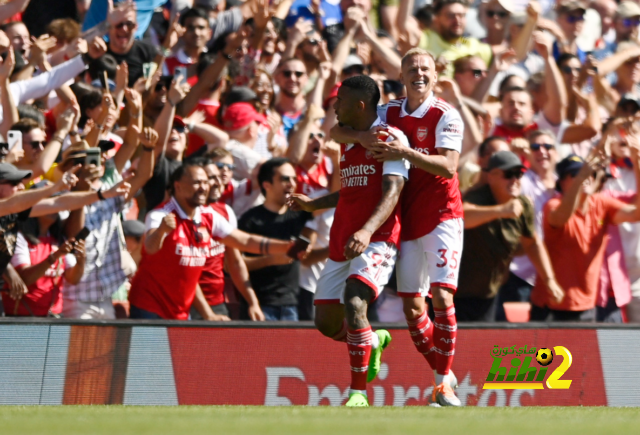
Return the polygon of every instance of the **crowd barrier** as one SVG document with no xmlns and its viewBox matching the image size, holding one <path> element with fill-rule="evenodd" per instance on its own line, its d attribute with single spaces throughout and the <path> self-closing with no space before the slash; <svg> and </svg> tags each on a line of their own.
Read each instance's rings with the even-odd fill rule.
<svg viewBox="0 0 640 435">
<path fill-rule="evenodd" d="M 0 404 L 25 405 L 94 404 L 158 405 L 339 405 L 346 401 L 349 382 L 349 368 L 346 346 L 323 337 L 309 324 L 231 322 L 227 323 L 132 321 L 96 322 L 37 319 L 1 319 L 0 324 Z M 640 406 L 640 328 L 622 326 L 547 325 L 543 324 L 471 325 L 459 325 L 453 369 L 460 383 L 457 393 L 465 406 Z M 426 405 L 433 389 L 433 375 L 422 356 L 417 353 L 405 326 L 385 324 L 394 339 L 383 355 L 383 365 L 378 378 L 369 385 L 370 402 L 375 406 L 390 405 L 397 406 Z M 530 365 L 538 380 L 542 368 L 536 361 L 531 348 L 553 348 L 559 346 L 569 349 L 572 359 L 560 380 L 571 380 L 569 389 L 549 389 L 545 382 L 531 382 L 518 389 L 483 389 L 493 364 L 509 369 L 515 364 Z M 557 353 L 546 372 L 547 381 L 560 365 L 570 362 Z"/>
</svg>

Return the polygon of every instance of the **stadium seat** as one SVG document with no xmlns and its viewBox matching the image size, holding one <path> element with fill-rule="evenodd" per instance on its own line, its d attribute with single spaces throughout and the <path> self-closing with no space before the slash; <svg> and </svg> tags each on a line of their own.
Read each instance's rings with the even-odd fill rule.
<svg viewBox="0 0 640 435">
<path fill-rule="evenodd" d="M 503 305 L 508 322 L 519 323 L 528 322 L 530 317 L 531 304 L 528 302 L 504 302 Z"/>
</svg>

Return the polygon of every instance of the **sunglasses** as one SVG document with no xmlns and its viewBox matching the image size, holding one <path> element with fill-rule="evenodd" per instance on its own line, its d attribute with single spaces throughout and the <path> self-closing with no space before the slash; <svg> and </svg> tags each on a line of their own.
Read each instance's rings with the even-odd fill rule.
<svg viewBox="0 0 640 435">
<path fill-rule="evenodd" d="M 37 148 L 42 147 L 43 149 L 46 145 L 46 142 L 44 141 L 31 141 L 28 143 L 32 146 L 30 147 Z"/>
<path fill-rule="evenodd" d="M 511 169 L 513 170 L 509 170 L 503 171 L 503 178 L 508 180 L 513 179 L 521 179 L 524 174 L 524 172 L 520 169 Z"/>
<path fill-rule="evenodd" d="M 177 125 L 173 125 L 172 129 L 179 133 L 184 133 L 186 128 L 184 127 L 186 126 Z"/>
<path fill-rule="evenodd" d="M 626 27 L 636 27 L 640 26 L 640 18 L 626 18 L 622 20 L 623 25 Z"/>
<path fill-rule="evenodd" d="M 318 45 L 320 41 L 316 39 L 312 38 L 308 39 L 307 38 L 306 42 L 313 46 L 317 46 Z"/>
<path fill-rule="evenodd" d="M 464 72 L 472 72 L 474 76 L 474 78 L 480 78 L 484 76 L 487 72 L 486 70 L 478 69 L 469 69 Z"/>
<path fill-rule="evenodd" d="M 486 13 L 487 17 L 490 18 L 498 17 L 503 19 L 508 17 L 509 15 L 509 13 L 505 11 L 495 11 L 487 10 Z"/>
<path fill-rule="evenodd" d="M 301 78 L 305 73 L 300 71 L 294 71 L 286 70 L 281 73 L 283 74 L 285 78 L 291 78 L 294 73 L 297 78 Z"/>
<path fill-rule="evenodd" d="M 136 23 L 131 21 L 126 21 L 120 23 L 115 26 L 116 29 L 123 29 L 125 26 L 129 28 L 130 29 L 132 29 L 136 27 Z"/>
<path fill-rule="evenodd" d="M 217 168 L 221 170 L 226 168 L 232 171 L 235 170 L 236 166 L 233 164 L 218 162 L 215 163 L 215 164 Z"/>
<path fill-rule="evenodd" d="M 579 15 L 569 15 L 566 17 L 566 21 L 569 23 L 573 24 L 584 21 L 584 19 L 585 19 L 583 14 Z"/>
<path fill-rule="evenodd" d="M 319 132 L 315 133 L 310 133 L 309 138 L 309 140 L 313 140 L 314 138 L 323 139 L 325 138 L 325 133 L 323 132 Z"/>
<path fill-rule="evenodd" d="M 578 74 L 580 73 L 582 69 L 581 67 L 577 67 L 563 66 L 561 69 L 563 73 L 568 74 L 570 74 L 574 72 L 574 71 L 578 73 Z"/>
<path fill-rule="evenodd" d="M 163 89 L 168 89 L 169 87 L 166 83 L 162 82 L 158 82 L 155 86 L 155 91 L 158 92 L 162 90 Z"/>
<path fill-rule="evenodd" d="M 531 150 L 536 151 L 538 151 L 543 147 L 548 151 L 555 148 L 556 147 L 552 144 L 538 143 L 531 143 L 530 146 Z"/>
</svg>

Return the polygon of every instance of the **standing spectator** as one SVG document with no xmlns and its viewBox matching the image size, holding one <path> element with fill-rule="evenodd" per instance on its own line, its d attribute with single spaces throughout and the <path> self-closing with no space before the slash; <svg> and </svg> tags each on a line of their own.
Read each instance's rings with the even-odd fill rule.
<svg viewBox="0 0 640 435">
<path fill-rule="evenodd" d="M 135 39 L 135 33 L 138 27 L 136 9 L 132 7 L 126 8 L 117 8 L 112 11 L 108 18 L 110 26 L 108 34 L 109 38 L 108 49 L 108 53 L 114 57 L 119 64 L 126 62 L 128 66 L 128 86 L 132 87 L 137 80 L 143 76 L 143 71 L 144 65 L 153 62 L 159 63 L 162 58 L 157 49 L 153 45 Z"/>
<path fill-rule="evenodd" d="M 468 5 L 467 0 L 436 0 L 433 4 L 433 27 L 424 31 L 419 46 L 437 57 L 442 56 L 451 63 L 462 56 L 472 55 L 480 57 L 486 65 L 490 65 L 493 57 L 490 45 L 481 42 L 474 38 L 468 37 L 463 37 L 466 24 Z M 446 74 L 451 75 L 453 71 L 450 63 Z"/>
<path fill-rule="evenodd" d="M 282 240 L 287 240 L 302 235 L 310 239 L 315 237 L 313 230 L 306 228 L 307 223 L 312 217 L 310 213 L 288 210 L 287 199 L 295 192 L 296 182 L 296 171 L 286 158 L 274 158 L 264 163 L 260 168 L 258 178 L 265 200 L 264 204 L 251 209 L 240 218 L 238 227 L 246 231 Z M 281 320 L 298 321 L 299 261 L 284 255 L 271 255 L 269 256 L 246 256 L 246 263 L 250 273 L 251 282 L 256 292 L 266 320 Z"/>
<path fill-rule="evenodd" d="M 515 149 L 522 152 L 530 165 L 530 169 L 526 171 L 521 180 L 521 193 L 530 200 L 533 205 L 534 219 L 534 227 L 537 235 L 543 238 L 543 209 L 545 205 L 556 193 L 555 187 L 557 179 L 555 168 L 558 161 L 558 155 L 553 134 L 547 131 L 537 130 L 529 134 L 530 143 L 523 139 L 514 139 L 512 144 Z M 502 303 L 515 301 L 522 302 L 528 302 L 535 282 L 536 274 L 535 267 L 526 255 L 521 255 L 514 258 L 510 266 L 510 272 L 508 280 L 500 289 L 496 311 L 496 321 L 507 321 Z"/>
<path fill-rule="evenodd" d="M 12 300 L 6 292 L 2 294 L 3 302 L 7 315 L 47 317 L 59 317 L 62 311 L 62 298 L 61 291 L 63 279 L 72 283 L 77 283 L 82 276 L 85 262 L 84 247 L 84 241 L 71 239 L 65 242 L 63 238 L 63 229 L 60 215 L 56 213 L 35 218 L 30 218 L 19 224 L 20 230 L 17 238 L 15 252 L 12 258 L 11 263 L 29 289 L 28 293 L 18 300 Z"/>
<path fill-rule="evenodd" d="M 557 23 L 561 32 L 554 31 L 556 27 L 549 29 L 556 39 L 553 46 L 553 56 L 557 61 L 563 53 L 570 53 L 577 56 L 582 64 L 586 59 L 586 52 L 581 49 L 577 43 L 577 39 L 584 27 L 585 15 L 588 6 L 585 0 L 569 0 L 556 4 L 557 16 Z"/>
<path fill-rule="evenodd" d="M 541 276 L 540 281 L 544 280 L 555 294 L 561 295 L 562 291 L 555 280 L 547 252 L 542 241 L 535 233 L 533 208 L 529 200 L 520 193 L 520 181 L 524 172 L 524 167 L 516 155 L 508 151 L 502 151 L 495 154 L 489 159 L 487 185 L 468 192 L 464 198 L 465 225 L 464 238 L 464 246 L 460 263 L 460 281 L 455 296 L 456 316 L 459 321 L 495 321 L 496 298 L 500 286 L 507 277 L 510 262 L 521 245 Z"/>
<path fill-rule="evenodd" d="M 221 216 L 206 205 L 209 189 L 209 181 L 206 173 L 200 162 L 187 161 L 171 175 L 171 199 L 147 215 L 146 222 L 146 232 L 142 261 L 133 281 L 129 299 L 132 318 L 149 319 L 177 319 L 186 320 L 189 316 L 189 311 L 195 298 L 204 318 L 216 318 L 197 284 L 210 254 L 212 238 L 228 246 L 268 255 L 283 254 L 291 247 L 291 242 L 274 240 L 252 235 L 236 230 Z"/>
<path fill-rule="evenodd" d="M 229 136 L 229 140 L 225 147 L 233 155 L 235 168 L 234 171 L 234 178 L 240 180 L 252 177 L 253 172 L 260 163 L 265 159 L 254 150 L 258 137 L 259 126 L 266 121 L 265 116 L 257 112 L 251 104 L 244 102 L 238 102 L 230 105 L 225 111 L 223 119 L 224 127 Z"/>
<path fill-rule="evenodd" d="M 549 316 L 556 321 L 596 321 L 596 297 L 606 246 L 606 237 L 608 226 L 640 220 L 640 196 L 637 196 L 633 204 L 625 204 L 615 199 L 594 192 L 596 183 L 595 172 L 602 164 L 601 156 L 594 153 L 586 161 L 572 154 L 557 165 L 558 181 L 557 187 L 561 195 L 550 200 L 545 207 L 543 224 L 545 240 L 557 279 L 566 292 L 566 297 L 561 301 L 553 300 L 548 296 L 546 282 L 537 278 L 531 297 L 532 307 L 531 320 L 546 320 Z M 631 155 L 637 183 L 640 179 L 639 172 L 638 149 L 640 148 L 639 131 L 634 129 L 626 140 L 632 150 Z"/>
<path fill-rule="evenodd" d="M 280 62 L 276 72 L 276 83 L 280 89 L 275 105 L 276 110 L 282 117 L 286 137 L 293 127 L 300 119 L 306 107 L 306 103 L 303 91 L 308 79 L 306 68 L 302 60 L 291 58 Z"/>
</svg>

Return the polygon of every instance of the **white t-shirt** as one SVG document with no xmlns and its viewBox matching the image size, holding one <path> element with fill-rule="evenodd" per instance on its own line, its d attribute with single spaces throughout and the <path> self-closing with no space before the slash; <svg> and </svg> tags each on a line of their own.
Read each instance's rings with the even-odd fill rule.
<svg viewBox="0 0 640 435">
<path fill-rule="evenodd" d="M 251 178 L 253 170 L 262 162 L 263 158 L 260 154 L 251 148 L 235 140 L 232 139 L 227 142 L 226 149 L 232 154 L 236 168 L 233 175 L 236 180 L 241 180 Z"/>
</svg>

